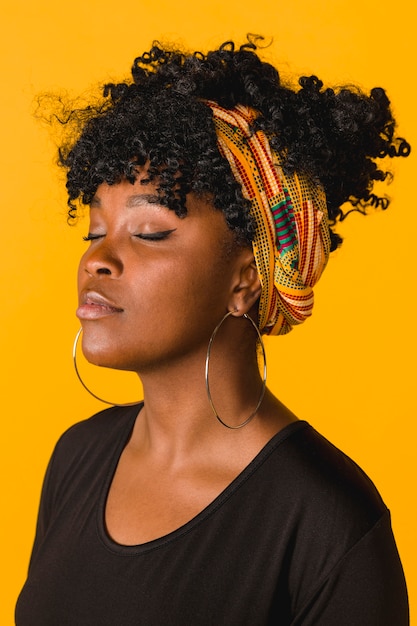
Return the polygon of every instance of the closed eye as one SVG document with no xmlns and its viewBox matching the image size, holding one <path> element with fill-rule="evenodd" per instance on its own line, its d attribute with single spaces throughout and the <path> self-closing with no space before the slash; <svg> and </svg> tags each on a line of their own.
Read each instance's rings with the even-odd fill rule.
<svg viewBox="0 0 417 626">
<path fill-rule="evenodd" d="M 140 239 L 154 241 L 162 240 L 166 238 L 177 229 L 174 228 L 169 230 L 153 232 L 149 233 L 141 233 L 134 235 L 136 237 Z"/>
<path fill-rule="evenodd" d="M 100 238 L 106 236 L 102 234 L 98 234 L 88 233 L 88 235 L 83 237 L 83 241 L 91 241 L 96 240 Z"/>
</svg>

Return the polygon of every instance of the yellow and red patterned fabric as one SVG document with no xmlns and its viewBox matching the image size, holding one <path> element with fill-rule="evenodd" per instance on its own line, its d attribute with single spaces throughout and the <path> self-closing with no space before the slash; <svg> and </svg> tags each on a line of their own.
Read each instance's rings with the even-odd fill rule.
<svg viewBox="0 0 417 626">
<path fill-rule="evenodd" d="M 212 110 L 220 152 L 229 162 L 234 176 L 242 186 L 243 195 L 251 201 L 251 211 L 256 223 L 256 234 L 253 243 L 254 256 L 262 286 L 259 308 L 259 326 L 262 333 L 274 335 L 285 334 L 312 314 L 314 296 L 312 288 L 319 278 L 328 261 L 330 242 L 325 193 L 321 186 L 305 174 L 285 175 L 281 166 L 282 160 L 271 148 L 264 131 L 253 131 L 252 125 L 258 114 L 254 109 L 241 105 L 226 110 L 213 101 L 204 101 Z"/>
</svg>

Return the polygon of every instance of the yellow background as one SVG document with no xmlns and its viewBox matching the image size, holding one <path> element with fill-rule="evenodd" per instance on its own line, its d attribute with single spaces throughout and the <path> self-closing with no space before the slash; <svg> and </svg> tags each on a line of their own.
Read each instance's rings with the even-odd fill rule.
<svg viewBox="0 0 417 626">
<path fill-rule="evenodd" d="M 407 0 L 317 0 L 265 1 L 252 3 L 245 0 L 209 0 L 205 3 L 183 0 L 149 3 L 127 0 L 120 4 L 109 0 L 73 0 L 69 2 L 15 0 L 3 3 L 0 40 L 1 208 L 0 260 L 2 293 L 1 316 L 1 519 L 2 569 L 0 625 L 12 625 L 13 606 L 24 579 L 32 541 L 41 480 L 54 443 L 64 428 L 102 408 L 80 388 L 71 367 L 71 347 L 77 324 L 74 314 L 76 303 L 75 272 L 86 225 L 71 229 L 66 224 L 62 174 L 54 168 L 55 148 L 49 132 L 32 117 L 34 97 L 38 92 L 67 89 L 75 96 L 99 82 L 126 76 L 134 57 L 148 48 L 153 38 L 181 41 L 192 49 L 206 49 L 232 37 L 241 41 L 248 30 L 275 38 L 265 56 L 279 65 L 285 77 L 293 73 L 316 73 L 328 83 L 359 83 L 366 89 L 381 84 L 387 88 L 400 123 L 398 128 L 417 148 L 415 114 L 415 28 Z M 394 201 L 386 213 L 350 217 L 343 226 L 344 247 L 336 253 L 316 292 L 316 309 L 313 318 L 289 336 L 268 341 L 270 385 L 280 398 L 351 456 L 372 476 L 391 510 L 396 536 L 408 582 L 412 606 L 417 603 L 415 359 L 416 347 L 416 253 L 415 158 L 395 161 L 396 181 L 388 190 Z"/>
</svg>

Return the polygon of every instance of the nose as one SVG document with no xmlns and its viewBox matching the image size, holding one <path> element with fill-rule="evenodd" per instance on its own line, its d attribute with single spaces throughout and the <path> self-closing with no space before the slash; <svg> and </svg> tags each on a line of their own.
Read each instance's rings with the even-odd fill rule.
<svg viewBox="0 0 417 626">
<path fill-rule="evenodd" d="M 81 260 L 80 267 L 88 274 L 92 276 L 103 275 L 115 278 L 119 277 L 123 271 L 123 264 L 121 259 L 114 249 L 103 240 L 103 241 L 94 242 L 90 249 L 86 251 Z"/>
</svg>

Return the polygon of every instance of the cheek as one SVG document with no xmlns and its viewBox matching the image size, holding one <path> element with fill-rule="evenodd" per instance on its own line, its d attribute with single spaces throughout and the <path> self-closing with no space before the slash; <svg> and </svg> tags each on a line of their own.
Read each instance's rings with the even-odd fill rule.
<svg viewBox="0 0 417 626">
<path fill-rule="evenodd" d="M 219 317 L 223 311 L 224 305 L 218 302 L 218 286 L 215 279 L 207 269 L 198 263 L 175 263 L 165 265 L 164 271 L 150 271 L 135 277 L 132 304 L 136 303 L 136 309 L 134 317 L 144 333 L 146 328 L 149 333 L 167 341 L 176 340 L 180 337 L 193 336 L 205 327 L 212 330 L 213 321 Z"/>
<path fill-rule="evenodd" d="M 176 305 L 176 312 L 181 315 L 188 311 L 195 309 L 201 309 L 207 306 L 213 300 L 213 292 L 215 292 L 214 284 L 218 282 L 208 267 L 201 264 L 194 259 L 189 263 L 174 263 L 163 276 L 159 276 L 159 280 L 154 282 L 160 286 L 155 295 L 165 300 L 167 305 L 170 303 Z"/>
<path fill-rule="evenodd" d="M 194 260 L 193 264 L 184 267 L 168 287 L 170 299 L 174 304 L 172 314 L 177 320 L 177 325 L 185 328 L 184 332 L 191 334 L 199 329 L 205 334 L 210 333 L 227 310 L 229 297 L 229 284 L 227 268 L 221 267 L 216 262 L 204 263 Z"/>
</svg>

